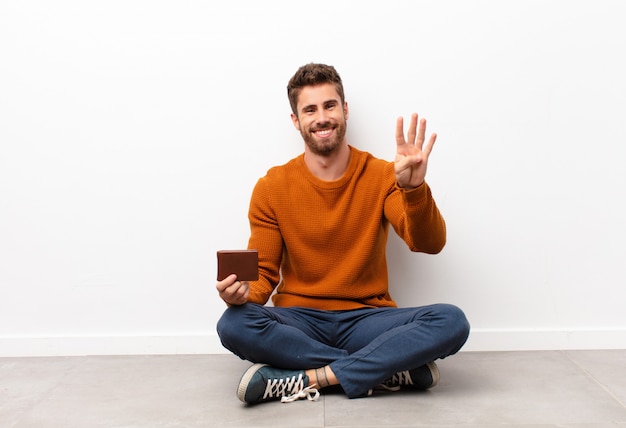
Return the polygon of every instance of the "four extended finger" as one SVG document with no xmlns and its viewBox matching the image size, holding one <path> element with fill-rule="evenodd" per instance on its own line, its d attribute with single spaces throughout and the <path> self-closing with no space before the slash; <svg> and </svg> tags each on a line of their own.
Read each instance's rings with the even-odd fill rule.
<svg viewBox="0 0 626 428">
<path fill-rule="evenodd" d="M 396 127 L 396 141 L 397 145 L 402 145 L 406 143 L 404 136 L 403 121 L 403 117 L 401 116 L 397 118 Z"/>
<path fill-rule="evenodd" d="M 429 156 L 435 143 L 437 136 L 436 132 L 435 134 L 434 132 L 430 137 L 427 145 L 422 150 L 426 157 L 430 157 Z"/>
<path fill-rule="evenodd" d="M 416 141 L 416 132 L 418 120 L 418 116 L 416 112 L 411 115 L 411 119 L 408 131 L 408 136 L 407 134 L 408 139 L 408 143 L 412 145 L 415 145 Z"/>
<path fill-rule="evenodd" d="M 425 140 L 426 120 L 425 118 L 421 119 L 419 123 L 419 127 L 416 144 L 421 149 Z"/>
</svg>

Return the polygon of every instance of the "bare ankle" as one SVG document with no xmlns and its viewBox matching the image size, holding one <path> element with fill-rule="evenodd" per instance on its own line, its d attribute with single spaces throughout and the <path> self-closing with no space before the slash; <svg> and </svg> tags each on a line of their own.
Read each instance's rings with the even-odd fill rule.
<svg viewBox="0 0 626 428">
<path fill-rule="evenodd" d="M 323 367 L 315 370 L 317 380 L 319 387 L 319 388 L 323 388 L 329 386 L 328 378 L 327 377 L 325 367 Z"/>
<path fill-rule="evenodd" d="M 339 384 L 337 379 L 332 371 L 329 366 L 325 366 L 320 368 L 314 369 L 306 370 L 305 374 L 309 377 L 309 385 L 315 384 L 317 389 L 325 388 L 325 387 Z"/>
</svg>

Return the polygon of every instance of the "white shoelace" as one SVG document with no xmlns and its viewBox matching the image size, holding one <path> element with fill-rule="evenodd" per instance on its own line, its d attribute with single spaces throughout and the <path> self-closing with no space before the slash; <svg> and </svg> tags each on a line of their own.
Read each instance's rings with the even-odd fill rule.
<svg viewBox="0 0 626 428">
<path fill-rule="evenodd" d="M 385 382 L 378 385 L 375 389 L 379 390 L 383 390 L 395 392 L 400 390 L 402 385 L 414 385 L 409 371 L 401 371 L 403 372 L 398 372 Z M 368 390 L 367 396 L 372 395 L 373 390 Z M 389 384 L 394 385 L 390 386 Z"/>
<path fill-rule="evenodd" d="M 289 403 L 301 399 L 305 398 L 311 401 L 315 401 L 319 398 L 320 394 L 318 389 L 314 388 L 317 385 L 313 384 L 304 388 L 298 392 L 292 394 L 288 396 L 284 396 L 280 399 L 282 403 Z"/>
<path fill-rule="evenodd" d="M 387 386 L 387 385 L 383 383 L 379 385 L 374 389 L 380 390 L 384 390 L 394 392 L 400 391 L 401 390 L 401 386 L 397 385 L 398 386 Z M 368 395 L 372 395 L 373 391 L 374 390 L 369 390 L 368 393 Z"/>
<path fill-rule="evenodd" d="M 390 382 L 385 382 L 388 383 L 396 384 L 401 385 L 413 385 L 413 383 L 409 370 L 405 371 L 399 372 L 395 374 L 390 378 Z"/>
<path fill-rule="evenodd" d="M 297 376 L 292 376 L 291 378 L 271 379 L 267 381 L 266 389 L 263 396 L 263 399 L 276 397 L 281 397 L 281 402 L 292 402 L 302 398 L 306 398 L 309 400 L 313 401 L 317 400 L 320 394 L 318 390 L 312 385 L 305 388 L 302 373 Z"/>
</svg>

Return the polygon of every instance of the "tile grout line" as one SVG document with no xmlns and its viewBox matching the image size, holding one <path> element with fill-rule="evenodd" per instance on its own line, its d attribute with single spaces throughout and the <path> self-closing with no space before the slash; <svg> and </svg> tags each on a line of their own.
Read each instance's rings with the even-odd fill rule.
<svg viewBox="0 0 626 428">
<path fill-rule="evenodd" d="M 619 404 L 624 408 L 626 408 L 626 404 L 621 401 L 612 391 L 595 377 L 591 373 L 591 372 L 584 367 L 577 361 L 566 351 L 562 351 L 571 362 L 575 364 L 578 368 L 590 378 L 597 384 L 612 398 Z"/>
</svg>

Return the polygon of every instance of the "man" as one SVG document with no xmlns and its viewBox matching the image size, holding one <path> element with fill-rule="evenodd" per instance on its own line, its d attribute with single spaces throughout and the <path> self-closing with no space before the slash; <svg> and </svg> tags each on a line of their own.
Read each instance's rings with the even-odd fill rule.
<svg viewBox="0 0 626 428">
<path fill-rule="evenodd" d="M 435 360 L 456 353 L 465 342 L 469 333 L 469 325 L 462 311 L 455 306 L 442 304 L 411 308 L 399 308 L 389 294 L 385 251 L 389 226 L 406 242 L 410 250 L 434 254 L 444 247 L 446 236 L 445 224 L 425 181 L 428 159 L 436 139 L 434 133 L 425 144 L 426 121 L 413 114 L 405 137 L 402 117 L 396 123 L 396 155 L 394 163 L 380 160 L 347 144 L 345 133 L 348 111 L 341 79 L 334 67 L 321 64 L 308 64 L 298 70 L 288 84 L 288 95 L 292 110 L 291 119 L 304 140 L 304 153 L 284 165 L 273 168 L 256 183 L 251 199 L 249 213 L 251 232 L 248 247 L 259 250 L 259 281 L 239 282 L 234 274 L 217 283 L 218 294 L 229 306 L 218 323 L 217 330 L 223 345 L 241 358 L 256 363 L 243 374 L 236 395 L 247 404 L 276 400 L 291 401 L 301 398 L 316 399 L 321 388 L 339 384 L 349 398 L 368 396 L 379 387 L 394 390 L 401 388 L 428 389 L 437 383 L 439 375 Z M 264 306 L 274 291 L 272 307 Z"/>
</svg>

